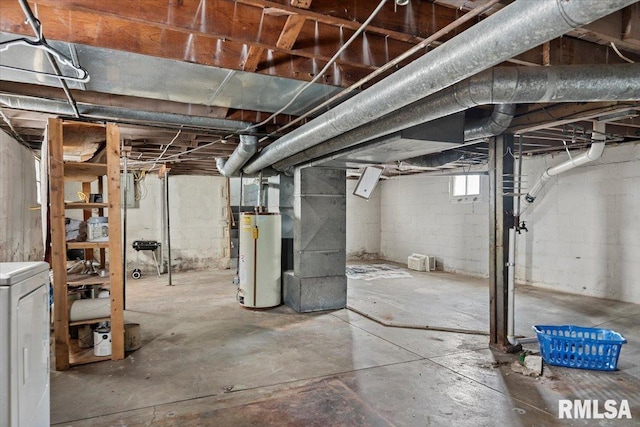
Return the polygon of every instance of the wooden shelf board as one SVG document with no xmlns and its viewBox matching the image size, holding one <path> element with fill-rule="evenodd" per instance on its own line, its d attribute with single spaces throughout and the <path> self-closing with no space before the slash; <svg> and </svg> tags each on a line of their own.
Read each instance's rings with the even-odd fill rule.
<svg viewBox="0 0 640 427">
<path fill-rule="evenodd" d="M 71 181 L 90 182 L 95 180 L 100 176 L 106 175 L 107 171 L 107 166 L 103 163 L 73 162 L 64 162 L 64 177 L 65 181 Z"/>
<path fill-rule="evenodd" d="M 105 318 L 100 318 L 83 320 L 77 321 L 69 322 L 69 326 L 76 326 L 81 325 L 92 324 L 110 321 L 110 317 L 103 317 Z"/>
<path fill-rule="evenodd" d="M 89 275 L 76 274 L 72 274 L 67 276 L 67 284 L 70 286 L 98 285 L 108 284 L 111 279 L 108 277 L 101 277 L 97 275 L 93 274 Z"/>
<path fill-rule="evenodd" d="M 68 202 L 66 203 L 65 204 L 65 209 L 103 209 L 108 208 L 108 204 L 106 203 L 95 203 L 73 202 Z"/>
<path fill-rule="evenodd" d="M 67 242 L 67 249 L 92 249 L 109 248 L 109 242 Z"/>
<path fill-rule="evenodd" d="M 111 356 L 95 356 L 93 347 L 87 348 L 80 348 L 76 339 L 70 339 L 69 342 L 69 362 L 71 366 L 79 365 L 108 360 L 111 360 Z"/>
</svg>

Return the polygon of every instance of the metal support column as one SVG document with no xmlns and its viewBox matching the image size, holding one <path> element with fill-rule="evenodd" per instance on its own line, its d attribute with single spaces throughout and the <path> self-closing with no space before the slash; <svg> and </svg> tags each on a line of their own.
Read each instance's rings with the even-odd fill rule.
<svg viewBox="0 0 640 427">
<path fill-rule="evenodd" d="M 505 179 L 512 180 L 514 169 L 514 136 L 505 134 L 491 139 L 490 145 L 490 159 L 489 166 L 490 188 L 490 228 L 489 232 L 490 242 L 489 270 L 490 278 L 490 346 L 505 352 L 515 352 L 520 350 L 520 346 L 513 346 L 508 342 L 507 335 L 508 303 L 508 271 L 507 267 L 508 259 L 508 230 L 514 226 L 513 207 L 513 199 L 511 195 L 505 197 Z M 508 186 L 513 187 L 509 182 Z"/>
<path fill-rule="evenodd" d="M 165 192 L 166 214 L 165 213 L 166 224 L 167 256 L 168 285 L 169 286 L 173 286 L 172 279 L 171 256 L 171 246 L 170 223 L 170 213 L 169 190 L 169 170 L 166 170 L 164 176 Z"/>
<path fill-rule="evenodd" d="M 347 300 L 347 279 L 345 274 L 346 252 L 346 170 L 314 167 L 304 168 L 297 167 L 295 172 L 294 179 L 293 212 L 294 216 L 293 233 L 293 270 L 284 273 L 283 289 L 284 303 L 298 312 L 305 312 L 340 309 L 345 308 Z"/>
</svg>

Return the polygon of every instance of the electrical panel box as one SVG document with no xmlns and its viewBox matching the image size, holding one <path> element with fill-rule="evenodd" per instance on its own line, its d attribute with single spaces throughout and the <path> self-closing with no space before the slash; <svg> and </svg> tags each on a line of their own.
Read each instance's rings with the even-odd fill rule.
<svg viewBox="0 0 640 427">
<path fill-rule="evenodd" d="M 122 205 L 128 208 L 139 208 L 137 181 L 133 173 L 129 173 L 125 174 L 121 174 L 121 184 L 122 198 L 123 202 Z M 126 189 L 126 199 L 125 196 L 125 187 Z"/>
</svg>

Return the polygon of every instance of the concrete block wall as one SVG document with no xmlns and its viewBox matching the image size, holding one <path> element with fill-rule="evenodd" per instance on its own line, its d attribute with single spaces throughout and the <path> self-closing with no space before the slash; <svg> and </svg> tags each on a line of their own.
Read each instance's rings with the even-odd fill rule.
<svg viewBox="0 0 640 427">
<path fill-rule="evenodd" d="M 34 155 L 30 150 L 20 144 L 13 138 L 4 132 L 0 130 L 0 262 L 42 261 L 44 257 L 44 248 L 42 230 L 41 211 L 37 209 L 29 209 L 37 206 L 36 176 Z"/>
<path fill-rule="evenodd" d="M 600 160 L 570 171 L 549 181 L 536 201 L 523 216 L 529 231 L 518 236 L 516 282 L 577 294 L 581 294 L 636 303 L 640 303 L 640 220 L 640 143 L 615 146 L 609 144 Z M 449 191 L 449 177 L 413 176 L 382 181 L 376 192 L 380 190 L 380 258 L 403 263 L 412 252 L 436 256 L 439 268 L 488 278 L 488 202 L 486 198 L 471 202 L 450 200 Z M 531 187 L 545 169 L 566 160 L 564 152 L 542 157 L 525 158 L 523 171 Z M 348 249 L 369 246 L 367 231 L 356 228 L 362 212 L 348 197 Z M 481 182 L 482 194 L 488 194 L 488 179 L 483 175 Z M 376 213 L 367 212 L 372 218 Z"/>
<path fill-rule="evenodd" d="M 542 193 L 523 217 L 527 224 L 529 232 L 518 237 L 516 280 L 538 286 L 573 293 L 640 303 L 640 219 L 640 143 L 606 147 L 601 159 L 591 164 L 585 165 L 553 178 L 547 183 Z M 529 182 L 533 182 L 545 169 L 566 159 L 565 153 L 526 160 L 523 164 L 523 171 L 528 177 Z"/>
<path fill-rule="evenodd" d="M 219 268 L 229 268 L 229 262 L 226 208 L 226 179 L 221 177 L 201 176 L 170 176 L 169 185 L 172 267 L 174 271 L 194 269 Z M 154 240 L 163 242 L 163 215 L 164 181 L 158 178 L 156 174 L 148 174 L 144 182 L 147 192 L 146 197 L 140 200 L 139 207 L 127 209 L 127 238 L 126 251 L 128 272 L 132 271 L 136 264 L 136 252 L 131 245 L 134 240 Z M 148 274 L 156 271 L 151 251 L 140 251 L 139 256 L 140 268 Z M 80 183 L 67 182 L 65 186 L 65 199 L 76 200 L 81 187 Z M 82 213 L 78 211 L 68 211 L 68 216 L 82 220 Z M 97 183 L 92 183 L 92 191 L 97 191 Z"/>
<path fill-rule="evenodd" d="M 450 177 L 424 176 L 405 176 L 382 181 L 376 191 L 381 190 L 380 213 L 381 222 L 380 245 L 381 258 L 405 264 L 410 253 L 419 253 L 436 257 L 438 269 L 488 277 L 488 260 L 489 244 L 487 199 L 480 197 L 475 200 L 452 200 L 449 195 L 449 187 Z M 481 176 L 481 190 L 484 195 L 488 195 L 488 176 Z"/>
<path fill-rule="evenodd" d="M 380 207 L 382 190 L 381 192 L 380 183 L 368 200 L 352 195 L 358 180 L 347 180 L 346 185 L 347 222 L 346 229 L 346 248 L 348 260 L 365 260 L 378 259 L 380 255 L 381 212 Z"/>
<path fill-rule="evenodd" d="M 226 179 L 222 177 L 204 176 L 170 176 L 169 181 L 172 268 L 179 270 L 215 268 L 229 268 L 228 238 L 225 234 L 227 224 L 226 207 Z M 132 209 L 128 211 L 128 242 L 138 239 L 151 239 L 147 235 L 156 233 L 152 240 L 162 240 L 162 187 L 165 182 L 154 176 L 149 176 L 147 184 L 149 190 L 148 201 L 141 201 L 141 208 L 136 210 Z M 135 260 L 135 250 L 128 248 L 130 260 Z"/>
</svg>

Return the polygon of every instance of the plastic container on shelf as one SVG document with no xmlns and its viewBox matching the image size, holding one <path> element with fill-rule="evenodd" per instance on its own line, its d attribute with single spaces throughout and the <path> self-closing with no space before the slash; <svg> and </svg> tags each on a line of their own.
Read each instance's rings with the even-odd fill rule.
<svg viewBox="0 0 640 427">
<path fill-rule="evenodd" d="M 621 348 L 627 341 L 621 334 L 610 330 L 576 326 L 572 325 L 555 326 L 549 325 L 534 325 L 533 329 L 537 336 L 542 357 L 545 363 L 552 365 L 574 368 L 607 371 L 616 370 Z"/>
<path fill-rule="evenodd" d="M 94 329 L 94 356 L 109 356 L 112 354 L 111 337 L 111 333 L 110 328 L 104 327 Z"/>
<path fill-rule="evenodd" d="M 107 242 L 109 239 L 109 232 L 108 217 L 92 217 L 87 220 L 87 241 L 92 242 Z"/>
</svg>

